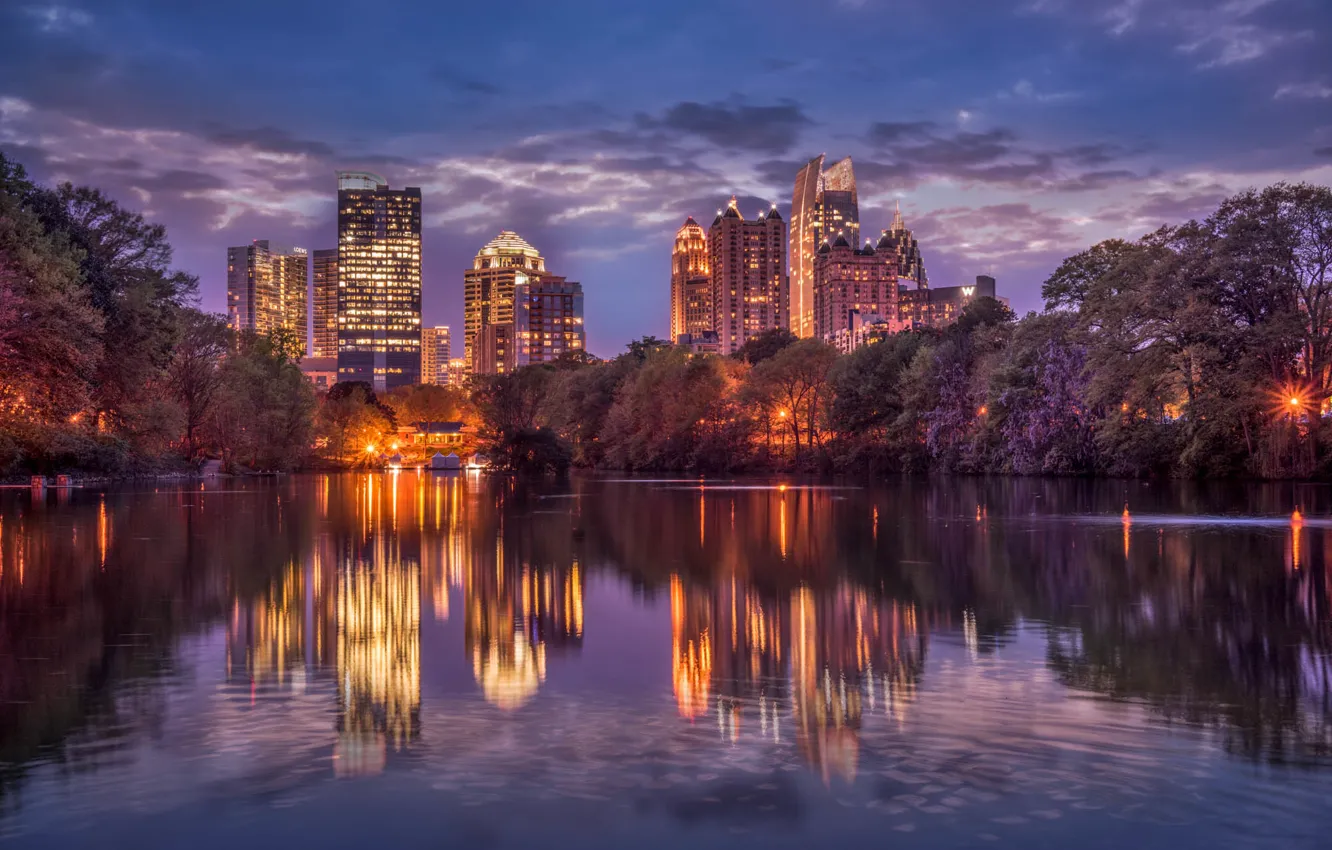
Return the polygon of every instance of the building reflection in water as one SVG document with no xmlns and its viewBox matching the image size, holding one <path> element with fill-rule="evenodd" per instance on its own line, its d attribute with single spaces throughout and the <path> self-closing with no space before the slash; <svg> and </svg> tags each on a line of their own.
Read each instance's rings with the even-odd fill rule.
<svg viewBox="0 0 1332 850">
<path fill-rule="evenodd" d="M 472 663 L 474 676 L 486 701 L 503 710 L 514 710 L 529 702 L 545 680 L 548 654 L 580 650 L 583 636 L 583 576 L 579 560 L 569 551 L 550 547 L 551 540 L 533 532 L 527 522 L 506 527 L 502 520 L 494 530 L 487 526 L 472 527 L 471 558 L 463 569 L 465 650 Z"/>
</svg>

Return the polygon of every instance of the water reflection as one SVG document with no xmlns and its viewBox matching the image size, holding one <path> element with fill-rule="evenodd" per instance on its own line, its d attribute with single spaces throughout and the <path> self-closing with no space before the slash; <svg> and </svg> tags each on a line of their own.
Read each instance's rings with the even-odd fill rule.
<svg viewBox="0 0 1332 850">
<path fill-rule="evenodd" d="M 990 694 L 958 671 L 987 670 L 1015 649 L 1004 671 L 1033 715 L 1080 695 L 1144 708 L 1154 723 L 1189 728 L 1230 758 L 1322 768 L 1332 765 L 1332 634 L 1327 493 L 1278 487 L 1222 490 L 1065 482 L 930 481 L 871 489 L 588 480 L 528 486 L 510 480 L 406 474 L 292 478 L 281 482 L 33 497 L 25 491 L 0 494 L 0 806 L 21 815 L 23 787 L 44 764 L 79 773 L 122 769 L 182 711 L 220 717 L 211 695 L 184 682 L 183 641 L 219 635 L 220 692 L 255 723 L 312 739 L 300 762 L 313 776 L 362 777 L 391 771 L 398 757 L 432 748 L 430 730 L 558 714 L 593 674 L 573 671 L 630 657 L 627 622 L 661 617 L 660 679 L 644 685 L 637 669 L 616 677 L 638 717 L 708 732 L 701 765 L 741 750 L 774 759 L 788 747 L 822 787 L 857 785 L 930 735 L 1004 759 L 1012 742 L 972 737 L 977 707 L 950 702 L 950 688 L 987 700 Z M 1095 741 L 1105 718 L 1092 712 L 1068 740 Z M 439 670 L 468 670 L 466 688 Z M 166 695 L 194 687 L 194 702 Z M 422 684 L 438 678 L 433 704 Z M 1047 679 L 1063 690 L 1036 695 Z M 1173 521 L 1206 514 L 1206 524 Z"/>
</svg>

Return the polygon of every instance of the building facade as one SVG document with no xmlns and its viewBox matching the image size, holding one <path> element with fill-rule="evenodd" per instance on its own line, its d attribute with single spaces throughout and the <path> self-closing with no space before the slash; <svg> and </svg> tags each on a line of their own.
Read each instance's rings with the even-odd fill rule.
<svg viewBox="0 0 1332 850">
<path fill-rule="evenodd" d="M 228 248 L 228 322 L 234 330 L 266 334 L 278 330 L 288 330 L 299 339 L 301 353 L 308 353 L 307 310 L 309 267 L 307 249 L 273 244 L 268 240 L 255 240 L 251 245 Z"/>
<path fill-rule="evenodd" d="M 711 281 L 709 271 L 708 239 L 702 227 L 690 216 L 676 234 L 672 257 L 670 338 L 675 339 L 682 334 L 697 334 L 713 330 Z"/>
<path fill-rule="evenodd" d="M 488 323 L 476 335 L 473 340 L 471 372 L 478 375 L 507 374 L 515 369 L 515 359 L 513 349 L 513 323 Z"/>
<path fill-rule="evenodd" d="M 474 259 L 473 267 L 464 273 L 464 359 L 476 372 L 493 371 L 480 369 L 476 354 L 478 336 L 486 327 L 499 324 L 512 325 L 514 317 L 514 287 L 520 283 L 527 283 L 531 278 L 546 273 L 545 261 L 536 249 L 512 231 L 504 231 L 482 247 Z"/>
<path fill-rule="evenodd" d="M 310 356 L 318 358 L 336 358 L 338 345 L 338 282 L 337 267 L 338 249 L 316 249 L 312 255 L 313 287 L 313 333 L 311 341 Z"/>
<path fill-rule="evenodd" d="M 422 384 L 446 385 L 448 365 L 451 359 L 451 335 L 449 326 L 437 326 L 422 329 L 421 336 L 422 364 Z"/>
<path fill-rule="evenodd" d="M 891 226 L 888 230 L 884 230 L 876 248 L 880 252 L 896 254 L 897 259 L 899 284 L 916 288 L 927 288 L 929 284 L 918 242 L 911 230 L 906 227 L 901 213 L 900 204 L 896 207 Z"/>
<path fill-rule="evenodd" d="M 820 155 L 807 163 L 797 174 L 792 201 L 789 254 L 790 272 L 790 328 L 797 336 L 805 338 L 814 336 L 814 264 L 819 246 L 841 234 L 853 245 L 858 244 L 860 231 L 857 188 L 851 160 L 848 156 L 824 171 L 825 155 Z"/>
<path fill-rule="evenodd" d="M 844 235 L 838 235 L 831 243 L 825 242 L 818 250 L 814 264 L 814 338 L 832 343 L 839 332 L 851 329 L 853 316 L 879 316 L 897 318 L 898 285 L 897 256 L 890 252 L 878 252 L 868 241 L 862 249 L 855 248 Z"/>
<path fill-rule="evenodd" d="M 877 343 L 898 332 L 911 328 L 895 315 L 885 316 L 874 314 L 861 314 L 857 311 L 851 311 L 848 326 L 837 331 L 829 341 L 841 354 L 849 354 L 866 345 Z"/>
<path fill-rule="evenodd" d="M 419 188 L 390 189 L 382 176 L 367 172 L 338 172 L 338 372 L 340 381 L 366 381 L 377 391 L 421 382 L 421 194 Z"/>
<path fill-rule="evenodd" d="M 514 292 L 513 353 L 515 367 L 552 362 L 564 354 L 584 351 L 585 344 L 583 306 L 583 291 L 580 283 L 552 275 L 543 275 L 515 285 Z"/>
<path fill-rule="evenodd" d="M 976 298 L 983 297 L 997 298 L 995 278 L 980 274 L 973 285 L 931 288 L 918 288 L 900 287 L 898 318 L 909 328 L 927 327 L 938 328 L 946 327 L 956 321 L 963 309 Z M 998 299 L 1007 304 L 1006 299 Z"/>
<path fill-rule="evenodd" d="M 722 354 L 732 354 L 749 339 L 773 328 L 788 327 L 789 307 L 787 281 L 785 224 L 775 207 L 751 221 L 745 220 L 738 210 L 734 196 L 726 210 L 718 214 L 709 231 L 709 263 L 713 301 L 713 321 Z"/>
</svg>

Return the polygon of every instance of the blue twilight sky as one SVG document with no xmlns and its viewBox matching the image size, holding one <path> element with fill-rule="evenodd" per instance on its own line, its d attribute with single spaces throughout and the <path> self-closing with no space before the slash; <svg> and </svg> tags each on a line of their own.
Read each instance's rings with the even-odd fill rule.
<svg viewBox="0 0 1332 850">
<path fill-rule="evenodd" d="M 178 266 L 200 276 L 203 308 L 225 309 L 225 247 L 263 237 L 312 249 L 334 246 L 335 168 L 368 168 L 424 191 L 424 322 L 461 324 L 463 270 L 479 247 L 501 229 L 515 229 L 543 252 L 552 271 L 584 282 L 590 351 L 608 356 L 637 335 L 667 333 L 669 254 L 673 232 L 690 213 L 705 224 L 733 192 L 747 217 L 774 200 L 788 210 L 796 168 L 812 155 L 854 156 L 866 234 L 886 227 L 896 200 L 919 237 L 932 283 L 948 286 L 990 272 L 1019 311 L 1039 307 L 1039 285 L 1061 258 L 1105 237 L 1135 235 L 1206 212 L 1228 193 L 1285 179 L 1332 183 L 1332 0 L 609 0 L 462 2 L 454 0 L 232 0 L 226 3 L 173 0 L 0 0 L 0 148 L 42 180 L 68 179 L 99 186 L 168 227 Z"/>
</svg>

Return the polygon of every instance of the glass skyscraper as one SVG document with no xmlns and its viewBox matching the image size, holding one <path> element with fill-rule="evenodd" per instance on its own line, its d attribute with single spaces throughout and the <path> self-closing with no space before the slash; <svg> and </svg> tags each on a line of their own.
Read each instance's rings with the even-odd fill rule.
<svg viewBox="0 0 1332 850">
<path fill-rule="evenodd" d="M 798 336 L 804 338 L 814 336 L 814 264 L 817 250 L 823 242 L 834 240 L 840 233 L 853 246 L 859 243 L 859 227 L 858 196 L 851 160 L 848 156 L 824 171 L 825 154 L 813 159 L 797 173 L 794 189 L 789 237 L 790 289 L 790 329 Z"/>
<path fill-rule="evenodd" d="M 279 329 L 289 330 L 298 338 L 302 354 L 308 353 L 307 312 L 308 284 L 308 257 L 306 249 L 273 244 L 268 240 L 254 240 L 251 245 L 228 248 L 228 322 L 236 330 L 266 334 Z"/>
<path fill-rule="evenodd" d="M 421 194 L 419 188 L 390 189 L 382 176 L 367 172 L 338 172 L 338 381 L 366 381 L 377 391 L 421 382 Z"/>
</svg>

